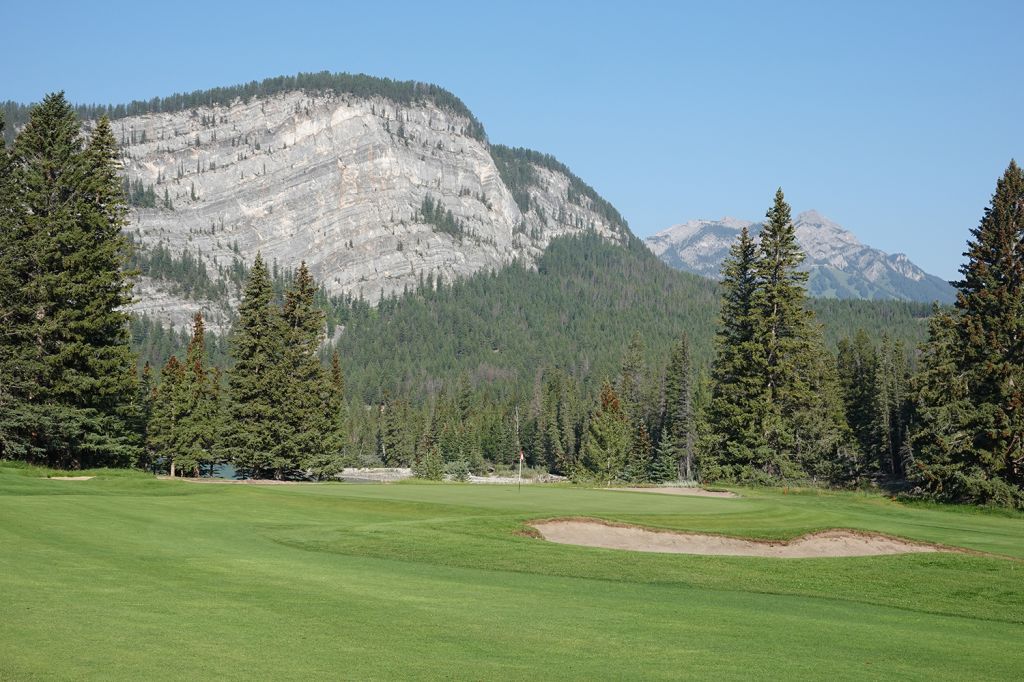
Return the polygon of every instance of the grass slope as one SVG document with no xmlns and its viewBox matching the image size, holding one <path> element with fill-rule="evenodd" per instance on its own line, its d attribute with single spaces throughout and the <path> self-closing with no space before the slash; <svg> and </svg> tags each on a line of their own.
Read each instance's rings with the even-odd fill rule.
<svg viewBox="0 0 1024 682">
<path fill-rule="evenodd" d="M 717 677 L 725 679 L 898 677 L 904 679 L 1014 678 L 1020 671 L 1019 643 L 1024 637 L 1024 518 L 899 505 L 882 498 L 843 494 L 746 491 L 741 499 L 705 499 L 574 488 L 443 485 L 228 486 L 159 481 L 145 476 L 99 476 L 91 481 L 51 481 L 42 470 L 0 467 L 0 679 L 98 678 L 351 679 L 440 678 L 504 679 Z M 786 560 L 641 554 L 551 544 L 518 534 L 525 519 L 582 515 L 655 526 L 765 537 L 785 537 L 834 526 L 874 530 L 1016 557 L 949 554 L 837 559 Z"/>
</svg>

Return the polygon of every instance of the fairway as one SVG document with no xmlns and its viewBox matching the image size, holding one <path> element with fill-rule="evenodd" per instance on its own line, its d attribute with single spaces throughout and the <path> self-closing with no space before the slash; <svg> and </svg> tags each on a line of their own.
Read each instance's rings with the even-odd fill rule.
<svg viewBox="0 0 1024 682">
<path fill-rule="evenodd" d="M 575 679 L 782 678 L 1019 679 L 1024 661 L 1024 516 L 901 505 L 881 497 L 841 493 L 740 490 L 741 498 L 726 499 L 563 487 L 440 484 L 244 486 L 157 480 L 141 474 L 100 472 L 91 480 L 47 480 L 40 471 L 0 464 L 0 679 L 310 679 Z M 933 553 L 851 558 L 791 559 L 654 554 L 553 544 L 529 535 L 526 521 L 562 517 L 590 517 L 657 528 L 780 540 L 831 528 L 851 528 L 974 550 L 978 553 Z"/>
</svg>

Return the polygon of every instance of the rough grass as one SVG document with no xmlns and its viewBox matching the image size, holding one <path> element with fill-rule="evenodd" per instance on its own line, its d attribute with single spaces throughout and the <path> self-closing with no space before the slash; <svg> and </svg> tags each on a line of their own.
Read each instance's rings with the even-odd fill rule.
<svg viewBox="0 0 1024 682">
<path fill-rule="evenodd" d="M 97 471 L 93 480 L 60 482 L 42 478 L 52 472 L 0 465 L 0 679 L 168 679 L 451 678 L 500 679 L 717 677 L 721 679 L 894 677 L 904 679 L 1015 678 L 1020 672 L 1019 642 L 1024 640 L 1024 518 L 897 504 L 883 497 L 817 492 L 796 495 L 745 489 L 739 499 L 698 498 L 546 486 L 394 485 L 205 486 Z M 585 516 L 648 526 L 764 538 L 788 538 L 831 527 L 862 529 L 1001 555 L 925 554 L 859 558 L 790 560 L 645 554 L 550 544 L 523 533 L 527 520 L 562 516 Z"/>
</svg>

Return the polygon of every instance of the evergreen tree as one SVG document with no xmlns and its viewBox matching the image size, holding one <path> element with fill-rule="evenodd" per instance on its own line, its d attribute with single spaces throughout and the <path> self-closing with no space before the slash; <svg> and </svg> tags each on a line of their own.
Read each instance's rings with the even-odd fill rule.
<svg viewBox="0 0 1024 682">
<path fill-rule="evenodd" d="M 618 397 L 610 384 L 605 381 L 601 391 L 599 407 L 589 422 L 582 446 L 582 463 L 591 476 L 600 482 L 608 483 L 623 478 L 631 447 L 631 437 L 629 421 L 623 410 Z"/>
<path fill-rule="evenodd" d="M 919 382 L 918 410 L 926 416 L 917 440 L 924 481 L 935 494 L 951 499 L 1024 506 L 1024 172 L 1013 160 L 995 186 L 996 191 L 968 245 L 966 264 L 960 268 L 963 279 L 955 284 L 958 290 L 955 315 L 934 326 L 927 353 L 932 361 L 926 370 L 931 373 Z M 944 368 L 953 369 L 956 379 L 964 381 L 965 402 L 956 391 L 946 396 L 936 393 L 933 380 Z M 951 368 L 942 359 L 950 357 Z"/>
<path fill-rule="evenodd" d="M 139 434 L 144 444 L 148 443 L 148 430 L 152 415 L 153 393 L 155 388 L 153 383 L 152 368 L 149 362 L 146 362 L 141 370 L 137 387 L 135 412 L 137 420 L 134 430 Z M 148 467 L 153 463 L 148 455 L 149 450 L 145 447 L 138 463 L 140 467 Z"/>
<path fill-rule="evenodd" d="M 279 450 L 280 455 L 292 469 L 303 468 L 311 461 L 321 462 L 326 453 L 327 439 L 334 425 L 331 421 L 332 388 L 329 375 L 320 364 L 318 350 L 325 333 L 324 314 L 315 301 L 317 289 L 306 263 L 302 262 L 291 285 L 285 293 L 282 316 L 285 329 L 282 368 L 284 372 L 284 398 L 280 418 L 283 441 Z"/>
<path fill-rule="evenodd" d="M 219 372 L 208 365 L 206 355 L 204 319 L 198 311 L 194 316 L 192 337 L 188 347 L 178 394 L 180 418 L 175 426 L 173 436 L 174 450 L 172 454 L 181 470 L 191 472 L 196 476 L 200 475 L 202 465 L 215 462 L 215 450 L 220 423 Z"/>
<path fill-rule="evenodd" d="M 307 471 L 316 479 L 330 478 L 341 472 L 345 465 L 346 438 L 347 434 L 346 421 L 345 388 L 344 376 L 338 352 L 336 350 L 332 353 L 327 382 L 327 398 L 324 402 L 325 412 L 323 422 L 326 429 L 323 442 L 323 454 L 319 457 L 306 457 L 305 464 Z"/>
<path fill-rule="evenodd" d="M 20 288 L 15 263 L 20 254 L 16 238 L 17 226 L 21 221 L 15 197 L 15 187 L 10 156 L 3 134 L 4 120 L 0 112 L 0 378 L 0 459 L 18 456 L 24 457 L 26 453 L 24 437 L 26 431 L 23 421 L 25 417 L 25 406 L 22 398 L 28 391 L 18 358 L 25 354 L 25 345 L 15 330 L 19 315 Z"/>
<path fill-rule="evenodd" d="M 5 220 L 2 230 L 3 277 L 9 283 L 0 306 L 8 323 L 2 360 L 11 372 L 9 395 L 0 404 L 0 424 L 4 429 L 0 447 L 5 453 L 64 467 L 129 464 L 140 455 L 138 434 L 134 432 L 135 363 L 129 347 L 127 305 L 130 301 L 130 285 L 122 271 L 129 245 L 121 233 L 127 211 L 119 177 L 119 154 L 108 122 L 103 118 L 84 145 L 76 115 L 61 93 L 45 97 L 18 136 L 10 159 L 5 158 L 3 199 Z"/>
<path fill-rule="evenodd" d="M 808 358 L 809 313 L 805 307 L 807 273 L 797 268 L 805 257 L 797 244 L 790 209 L 780 188 L 776 193 L 774 204 L 767 213 L 767 220 L 761 233 L 757 265 L 758 285 L 754 296 L 753 307 L 757 340 L 761 347 L 759 371 L 764 388 L 759 413 L 766 439 L 766 447 L 758 464 L 769 477 L 796 476 L 793 458 L 798 441 L 789 415 L 812 399 L 802 364 Z"/>
<path fill-rule="evenodd" d="M 161 370 L 160 381 L 153 391 L 152 398 L 152 411 L 147 430 L 147 448 L 154 461 L 162 460 L 167 466 L 172 477 L 176 475 L 176 456 L 179 443 L 179 425 L 184 416 L 183 407 L 182 389 L 186 379 L 186 368 L 173 354 Z"/>
<path fill-rule="evenodd" d="M 687 336 L 683 334 L 672 349 L 666 371 L 665 390 L 666 394 L 664 435 L 662 442 L 662 452 L 675 465 L 671 475 L 688 481 L 694 479 L 694 462 L 695 436 L 691 384 L 691 369 L 689 355 L 689 344 Z M 665 472 L 661 472 L 658 476 L 663 476 Z"/>
<path fill-rule="evenodd" d="M 381 410 L 379 426 L 380 457 L 383 464 L 389 467 L 406 467 L 411 465 L 414 460 L 415 443 L 413 438 L 412 419 L 411 411 L 407 402 L 403 400 L 393 400 L 389 396 L 381 406 Z"/>
<path fill-rule="evenodd" d="M 860 447 L 862 453 L 869 455 L 877 451 L 876 427 L 878 413 L 877 400 L 879 363 L 876 348 L 863 330 L 858 330 L 853 339 L 844 339 L 839 342 L 837 356 L 838 372 L 848 424 Z M 875 474 L 880 468 L 877 461 L 864 463 L 862 474 Z"/>
<path fill-rule="evenodd" d="M 906 471 L 902 453 L 907 436 L 911 406 L 908 393 L 909 377 L 910 373 L 903 346 L 883 335 L 878 357 L 877 371 L 875 376 L 872 431 L 873 441 L 865 452 L 872 453 L 878 470 L 884 475 L 898 479 L 904 478 Z"/>
<path fill-rule="evenodd" d="M 423 457 L 416 462 L 413 467 L 413 474 L 418 478 L 429 480 L 442 480 L 444 476 L 444 460 L 437 445 L 435 444 L 427 448 Z"/>
<path fill-rule="evenodd" d="M 743 232 L 726 264 L 721 328 L 717 340 L 717 355 L 713 369 L 713 395 L 707 414 L 710 432 L 702 443 L 702 476 L 772 481 L 806 477 L 836 479 L 849 477 L 856 468 L 833 359 L 825 351 L 821 329 L 812 322 L 804 287 L 808 274 L 797 269 L 804 257 L 796 242 L 789 207 L 780 188 L 776 194 L 756 251 L 747 234 Z"/>
<path fill-rule="evenodd" d="M 254 476 L 272 475 L 279 478 L 285 475 L 295 463 L 281 453 L 286 434 L 281 420 L 288 384 L 284 371 L 285 339 L 288 331 L 282 321 L 280 311 L 273 303 L 273 290 L 266 265 L 258 254 L 247 280 L 231 342 L 231 354 L 235 364 L 227 371 L 228 393 L 222 447 L 223 456 L 244 472 Z"/>
<path fill-rule="evenodd" d="M 652 478 L 652 470 L 654 466 L 654 448 L 647 429 L 643 423 L 633 423 L 627 458 L 623 471 L 622 478 L 631 482 L 644 483 L 649 482 Z"/>
<path fill-rule="evenodd" d="M 909 473 L 912 478 L 922 483 L 926 490 L 941 499 L 954 500 L 961 489 L 957 482 L 961 454 L 970 450 L 972 436 L 964 427 L 971 409 L 967 376 L 960 369 L 961 360 L 956 319 L 953 314 L 936 307 L 929 325 L 929 341 L 922 345 L 918 371 L 913 380 L 912 389 L 915 399 L 915 415 L 919 425 L 912 435 L 913 446 L 920 456 Z"/>
<path fill-rule="evenodd" d="M 329 374 L 329 399 L 326 404 L 328 432 L 325 441 L 325 448 L 329 456 L 340 460 L 343 454 L 345 442 L 345 384 L 344 375 L 338 352 L 334 350 L 331 357 L 331 364 Z"/>
<path fill-rule="evenodd" d="M 722 300 L 719 325 L 715 341 L 716 352 L 710 379 L 710 394 L 706 412 L 707 432 L 699 442 L 699 462 L 702 480 L 742 478 L 755 460 L 756 454 L 765 448 L 757 415 L 764 390 L 759 372 L 762 349 L 755 336 L 754 317 L 754 298 L 757 287 L 757 246 L 744 227 L 723 265 Z"/>
<path fill-rule="evenodd" d="M 759 356 L 764 390 L 759 414 L 766 445 L 757 465 L 770 477 L 804 477 L 845 480 L 856 471 L 856 452 L 845 416 L 834 362 L 824 347 L 823 335 L 807 305 L 806 289 L 807 273 L 797 269 L 805 257 L 797 243 L 788 205 L 780 188 L 761 234 L 758 267 L 758 285 L 754 298 L 755 333 L 761 348 Z"/>
<path fill-rule="evenodd" d="M 644 342 L 639 332 L 635 330 L 625 351 L 622 359 L 617 391 L 624 411 L 632 422 L 642 422 L 643 412 L 642 390 L 646 369 L 644 358 Z"/>
</svg>

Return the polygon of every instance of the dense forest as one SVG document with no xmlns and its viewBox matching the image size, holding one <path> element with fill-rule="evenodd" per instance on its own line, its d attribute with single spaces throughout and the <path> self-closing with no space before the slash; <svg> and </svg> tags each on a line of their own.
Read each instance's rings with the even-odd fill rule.
<svg viewBox="0 0 1024 682">
<path fill-rule="evenodd" d="M 35 108 L 11 148 L 0 155 L 0 321 L 0 456 L 64 467 L 141 466 L 195 475 L 220 462 L 253 477 L 329 477 L 346 465 L 410 466 L 423 478 L 455 477 L 510 466 L 523 452 L 530 466 L 581 481 L 646 483 L 680 479 L 768 484 L 891 485 L 940 500 L 1022 505 L 1024 352 L 1021 345 L 1024 302 L 1024 173 L 1011 163 L 972 238 L 955 308 L 930 310 L 915 304 L 808 300 L 788 204 L 778 191 L 759 244 L 744 233 L 734 246 L 720 284 L 672 271 L 633 239 L 622 245 L 592 235 L 554 240 L 534 269 L 517 264 L 450 283 L 425 278 L 416 289 L 369 306 L 364 300 L 328 296 L 302 263 L 294 272 L 257 259 L 249 268 L 237 260 L 211 277 L 200 258 L 158 250 L 134 254 L 124 231 L 129 197 L 119 172 L 119 153 L 106 117 L 84 138 L 73 107 L 57 94 Z M 125 311 L 133 268 L 188 287 L 186 295 L 223 297 L 229 285 L 241 301 L 229 339 L 209 336 L 198 313 L 187 338 L 146 319 L 131 320 Z"/>
<path fill-rule="evenodd" d="M 530 391 L 537 368 L 550 367 L 567 371 L 595 396 L 602 379 L 614 375 L 622 353 L 635 331 L 643 334 L 647 362 L 666 357 L 679 332 L 685 331 L 691 339 L 694 368 L 709 367 L 721 289 L 716 282 L 668 268 L 639 243 L 624 248 L 594 235 L 555 238 L 534 268 L 516 262 L 496 272 L 484 272 L 441 285 L 428 276 L 413 290 L 383 299 L 377 307 L 347 296 L 332 296 L 320 288 L 316 297 L 326 316 L 328 337 L 334 338 L 336 324 L 346 329 L 335 345 L 323 350 L 325 360 L 336 346 L 343 360 L 350 395 L 375 404 L 385 393 L 406 395 L 418 401 L 465 376 L 471 385 L 508 396 Z M 809 303 L 822 322 L 830 349 L 862 328 L 878 344 L 884 332 L 910 353 L 926 336 L 931 306 L 919 303 L 813 299 Z M 184 251 L 176 257 L 164 248 L 137 252 L 133 261 L 144 274 L 164 279 L 176 293 L 218 301 L 222 290 L 240 293 L 248 268 L 238 260 L 221 275 L 208 273 L 202 260 Z M 143 325 L 137 320 L 137 349 L 143 361 L 159 366 L 174 352 L 182 353 L 189 340 L 183 330 L 173 335 L 150 319 Z M 289 270 L 272 265 L 269 269 L 278 301 L 294 275 Z"/>
</svg>

